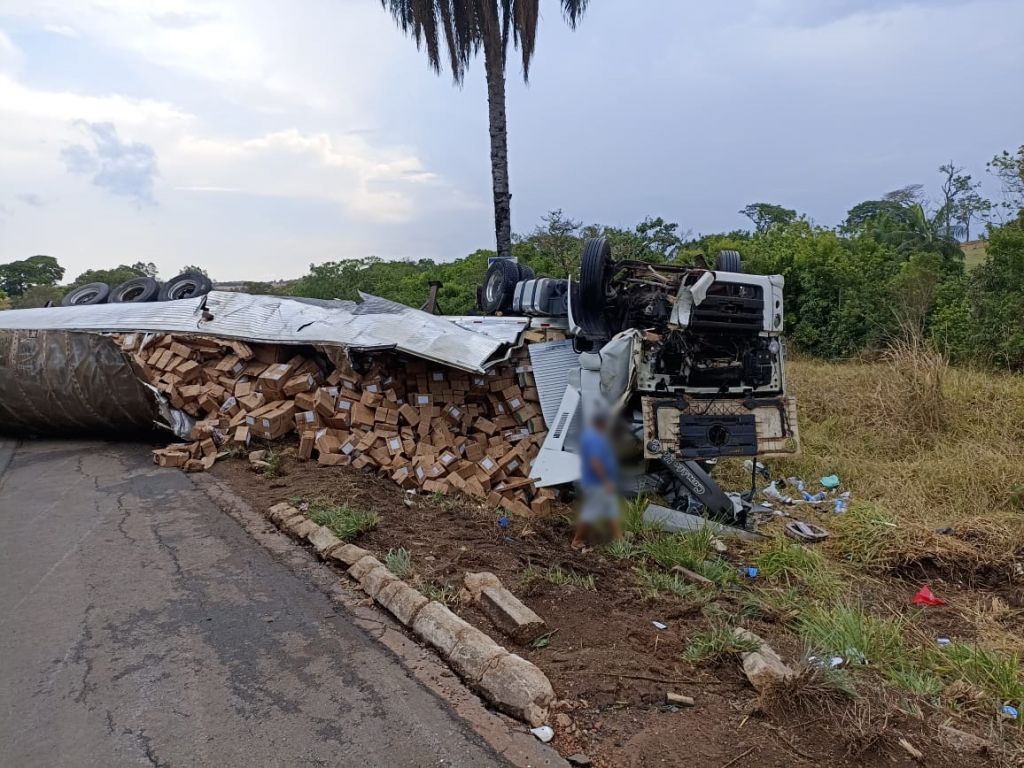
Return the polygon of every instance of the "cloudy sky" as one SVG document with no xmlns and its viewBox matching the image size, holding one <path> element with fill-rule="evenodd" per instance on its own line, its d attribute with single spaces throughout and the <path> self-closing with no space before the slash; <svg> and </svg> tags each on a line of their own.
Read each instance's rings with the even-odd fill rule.
<svg viewBox="0 0 1024 768">
<path fill-rule="evenodd" d="M 70 273 L 140 260 L 155 262 L 166 277 L 185 264 L 202 264 L 217 279 L 266 279 L 301 275 L 311 262 L 362 256 L 450 259 L 493 244 L 485 90 L 481 66 L 474 66 L 461 90 L 429 71 L 422 53 L 398 31 L 376 0 L 0 0 L 0 263 L 40 252 L 56 256 Z M 513 229 L 528 232 L 548 209 L 559 207 L 584 221 L 628 225 L 647 215 L 662 215 L 697 233 L 743 226 L 738 208 L 758 199 L 782 203 L 833 225 L 853 203 L 912 182 L 937 184 L 936 166 L 952 159 L 981 177 L 992 154 L 1024 143 L 1024 3 L 1019 0 L 641 0 L 595 0 L 577 32 L 567 31 L 553 0 L 541 0 L 543 18 L 528 88 L 510 62 L 509 102 Z"/>
</svg>

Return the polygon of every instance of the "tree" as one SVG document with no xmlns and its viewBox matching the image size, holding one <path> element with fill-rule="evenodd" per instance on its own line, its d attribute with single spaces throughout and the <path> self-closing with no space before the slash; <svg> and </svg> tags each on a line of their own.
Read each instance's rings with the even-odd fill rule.
<svg viewBox="0 0 1024 768">
<path fill-rule="evenodd" d="M 887 193 L 883 196 L 882 201 L 893 203 L 901 207 L 908 207 L 916 203 L 921 204 L 923 201 L 922 193 L 923 189 L 923 184 L 911 184 Z"/>
<path fill-rule="evenodd" d="M 777 205 L 765 203 L 752 203 L 743 208 L 738 212 L 751 220 L 758 234 L 765 234 L 774 226 L 786 225 L 797 219 L 797 211 Z"/>
<path fill-rule="evenodd" d="M 209 278 L 208 272 L 204 268 L 197 266 L 191 265 L 187 265 L 182 267 L 179 274 L 190 273 L 196 273 L 200 274 Z"/>
<path fill-rule="evenodd" d="M 49 303 L 59 306 L 66 290 L 56 285 L 36 285 L 29 287 L 21 296 L 13 298 L 10 302 L 12 309 L 19 309 L 44 307 Z"/>
<path fill-rule="evenodd" d="M 0 265 L 0 290 L 12 298 L 19 297 L 29 288 L 36 285 L 54 285 L 63 277 L 65 270 L 60 266 L 55 258 L 47 255 L 35 255 L 23 260 Z"/>
<path fill-rule="evenodd" d="M 1001 183 L 1004 199 L 1001 205 L 1013 215 L 1024 209 L 1024 144 L 1013 154 L 1005 150 L 1000 154 L 995 156 L 986 166 L 988 172 L 996 176 Z"/>
<path fill-rule="evenodd" d="M 936 221 L 941 223 L 943 232 L 949 237 L 961 238 L 965 240 L 970 240 L 970 226 L 972 221 L 990 211 L 993 207 L 991 202 L 981 197 L 978 191 L 981 186 L 980 182 L 974 182 L 971 176 L 962 174 L 964 169 L 956 166 L 951 162 L 940 167 L 939 172 L 943 174 L 942 192 L 943 200 L 935 216 Z"/>
<path fill-rule="evenodd" d="M 130 265 L 123 264 L 111 269 L 92 269 L 81 273 L 69 287 L 74 288 L 87 284 L 97 282 L 104 282 L 113 288 L 128 280 L 138 277 L 156 277 L 157 269 L 153 263 L 136 262 Z"/>
<path fill-rule="evenodd" d="M 539 14 L 539 0 L 381 0 L 383 7 L 390 12 L 403 32 L 412 36 L 417 46 L 425 48 L 429 65 L 439 74 L 444 60 L 450 68 L 455 84 L 462 84 L 470 61 L 482 47 L 488 94 L 491 165 L 497 251 L 500 257 L 512 256 L 511 224 L 505 94 L 505 71 L 509 42 L 521 52 L 524 81 L 528 81 L 530 65 L 534 52 Z M 574 28 L 584 13 L 589 0 L 559 0 L 567 23 Z"/>
<path fill-rule="evenodd" d="M 523 242 L 529 244 L 533 250 L 530 261 L 543 273 L 548 273 L 556 277 L 565 277 L 576 272 L 580 259 L 582 243 L 580 233 L 582 222 L 565 216 L 562 209 L 555 209 L 542 216 L 542 225 L 537 227 Z"/>
</svg>

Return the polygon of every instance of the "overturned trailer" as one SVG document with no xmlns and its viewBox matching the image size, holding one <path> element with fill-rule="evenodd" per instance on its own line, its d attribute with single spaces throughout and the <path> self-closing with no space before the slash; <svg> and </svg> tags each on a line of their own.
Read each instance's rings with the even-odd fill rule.
<svg viewBox="0 0 1024 768">
<path fill-rule="evenodd" d="M 163 303 L 109 304 L 0 312 L 0 431 L 20 433 L 137 428 L 158 424 L 185 435 L 192 423 L 152 382 L 141 381 L 111 334 L 168 334 L 316 348 L 335 365 L 351 365 L 351 354 L 391 351 L 470 373 L 487 373 L 516 354 L 526 364 L 545 426 L 526 468 L 538 488 L 568 484 L 578 479 L 577 435 L 591 408 L 611 406 L 623 417 L 635 447 L 637 489 L 656 491 L 680 508 L 699 506 L 732 523 L 744 523 L 750 500 L 724 494 L 707 474 L 718 457 L 796 452 L 798 446 L 794 400 L 786 391 L 781 331 L 783 326 L 782 277 L 742 274 L 738 257 L 728 254 L 711 268 L 613 261 L 607 243 L 600 239 L 586 243 L 579 281 L 539 278 L 513 262 L 496 260 L 481 291 L 482 315 L 442 318 L 369 295 L 360 302 L 312 300 L 219 292 Z M 549 341 L 552 329 L 561 340 Z"/>
</svg>

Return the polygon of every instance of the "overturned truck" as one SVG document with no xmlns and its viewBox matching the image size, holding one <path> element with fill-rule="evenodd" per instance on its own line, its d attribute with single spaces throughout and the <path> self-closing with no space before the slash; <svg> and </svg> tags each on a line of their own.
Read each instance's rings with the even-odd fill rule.
<svg viewBox="0 0 1024 768">
<path fill-rule="evenodd" d="M 349 464 L 384 472 L 407 487 L 467 494 L 517 512 L 544 511 L 556 488 L 578 479 L 577 437 L 590 410 L 613 407 L 625 426 L 633 462 L 632 490 L 659 493 L 678 509 L 702 509 L 730 524 L 746 524 L 750 498 L 722 492 L 708 472 L 718 457 L 790 453 L 799 449 L 794 400 L 785 390 L 782 277 L 743 274 L 738 253 L 722 252 L 712 267 L 615 261 L 604 238 L 586 243 L 577 280 L 540 277 L 511 260 L 495 259 L 479 292 L 480 315 L 443 318 L 368 295 L 358 302 L 271 297 L 214 291 L 175 301 L 89 305 L 0 312 L 0 432 L 19 434 L 165 428 L 184 441 L 157 453 L 167 463 L 209 466 L 228 446 L 298 432 L 300 455 L 328 465 Z M 270 413 L 276 429 L 262 433 L 259 426 Z"/>
</svg>

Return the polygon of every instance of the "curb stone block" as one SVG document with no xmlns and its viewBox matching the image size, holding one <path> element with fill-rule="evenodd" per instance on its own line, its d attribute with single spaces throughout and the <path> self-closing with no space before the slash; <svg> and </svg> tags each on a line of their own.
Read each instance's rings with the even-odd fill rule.
<svg viewBox="0 0 1024 768">
<path fill-rule="evenodd" d="M 513 716 L 525 721 L 535 728 L 542 725 L 547 718 L 550 705 L 554 698 L 554 693 L 549 680 L 540 669 L 530 662 L 513 653 L 500 658 L 485 671 L 479 683 L 479 688 L 485 697 L 498 708 Z"/>
<path fill-rule="evenodd" d="M 307 537 L 308 541 L 315 549 L 320 556 L 324 557 L 326 552 L 342 543 L 340 539 L 329 529 L 324 526 L 318 526 L 316 530 Z"/>
<path fill-rule="evenodd" d="M 447 659 L 458 642 L 460 631 L 471 626 L 439 602 L 431 601 L 426 604 L 415 617 L 412 627 L 415 634 L 422 640 L 437 650 L 442 657 Z"/>
<path fill-rule="evenodd" d="M 466 572 L 463 581 L 465 587 L 469 592 L 474 601 L 480 600 L 482 592 L 485 588 L 491 587 L 502 588 L 500 580 L 495 574 L 488 572 Z"/>
<path fill-rule="evenodd" d="M 317 524 L 307 518 L 303 517 L 300 519 L 290 519 L 285 526 L 281 527 L 290 535 L 299 539 L 304 539 L 317 528 Z"/>
<path fill-rule="evenodd" d="M 490 586 L 484 587 L 480 594 L 478 603 L 483 611 L 498 629 L 521 644 L 529 643 L 544 633 L 547 628 L 544 620 L 507 589 L 500 585 L 496 587 Z"/>
<path fill-rule="evenodd" d="M 280 517 L 277 523 L 278 528 L 279 528 L 286 532 L 292 526 L 296 525 L 303 520 L 308 519 L 301 512 L 295 511 L 294 515 L 290 513 Z"/>
<path fill-rule="evenodd" d="M 398 581 L 398 577 L 389 571 L 383 564 L 364 573 L 360 581 L 361 588 L 371 597 L 375 598 L 380 593 L 381 589 L 390 583 Z"/>
<path fill-rule="evenodd" d="M 338 561 L 348 567 L 352 566 L 364 557 L 369 556 L 371 552 L 353 544 L 347 543 L 328 552 L 326 556 L 330 559 Z"/>
<path fill-rule="evenodd" d="M 399 579 L 386 585 L 378 593 L 375 599 L 398 620 L 405 626 L 411 626 L 418 612 L 430 601 L 418 591 Z"/>
<path fill-rule="evenodd" d="M 374 557 L 368 554 L 357 561 L 347 570 L 348 575 L 356 581 L 361 582 L 364 575 L 375 568 L 379 566 L 383 567 L 381 563 Z"/>
<path fill-rule="evenodd" d="M 459 632 L 457 642 L 447 659 L 452 668 L 464 679 L 473 684 L 477 684 L 488 669 L 497 659 L 508 654 L 507 650 L 497 644 L 487 635 L 474 627 L 468 625 Z"/>
<path fill-rule="evenodd" d="M 300 513 L 297 509 L 286 502 L 282 502 L 271 507 L 268 514 L 269 519 L 279 526 L 284 519 Z"/>
</svg>

